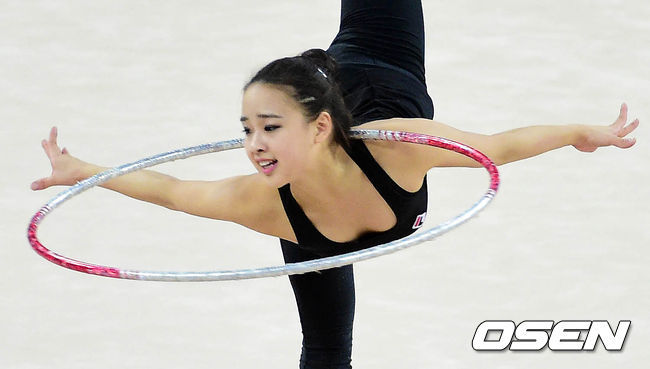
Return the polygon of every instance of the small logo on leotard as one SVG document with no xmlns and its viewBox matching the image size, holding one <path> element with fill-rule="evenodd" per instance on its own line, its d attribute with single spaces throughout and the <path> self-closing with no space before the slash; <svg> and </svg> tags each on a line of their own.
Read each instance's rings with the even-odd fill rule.
<svg viewBox="0 0 650 369">
<path fill-rule="evenodd" d="M 417 229 L 423 226 L 424 223 L 426 218 L 426 212 L 424 212 L 416 217 L 416 219 L 412 227 L 413 229 Z"/>
</svg>

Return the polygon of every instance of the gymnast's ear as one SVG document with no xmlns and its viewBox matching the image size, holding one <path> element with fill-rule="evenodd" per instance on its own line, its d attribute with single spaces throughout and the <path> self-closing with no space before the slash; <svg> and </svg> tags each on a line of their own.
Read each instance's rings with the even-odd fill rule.
<svg viewBox="0 0 650 369">
<path fill-rule="evenodd" d="M 333 138 L 333 123 L 331 115 L 326 111 L 322 111 L 313 122 L 316 133 L 314 137 L 314 143 L 330 143 Z"/>
</svg>

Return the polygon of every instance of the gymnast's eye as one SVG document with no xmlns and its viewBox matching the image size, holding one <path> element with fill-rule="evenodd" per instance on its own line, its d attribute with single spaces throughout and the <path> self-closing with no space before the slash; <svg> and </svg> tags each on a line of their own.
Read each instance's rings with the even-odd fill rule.
<svg viewBox="0 0 650 369">
<path fill-rule="evenodd" d="M 265 131 L 270 132 L 271 132 L 281 127 L 278 125 L 266 125 L 264 128 Z"/>
<path fill-rule="evenodd" d="M 244 127 L 243 131 L 242 131 L 245 135 L 249 135 L 250 133 L 250 129 L 248 127 Z"/>
</svg>

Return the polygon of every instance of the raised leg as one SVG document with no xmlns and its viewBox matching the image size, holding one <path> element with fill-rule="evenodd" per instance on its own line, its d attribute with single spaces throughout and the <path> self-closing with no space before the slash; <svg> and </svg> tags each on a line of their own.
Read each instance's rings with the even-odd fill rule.
<svg viewBox="0 0 650 369">
<path fill-rule="evenodd" d="M 425 78 L 424 61 L 425 43 L 424 24 L 421 0 L 343 0 L 341 4 L 341 22 L 339 32 L 328 50 L 338 59 L 346 59 L 345 51 L 363 55 L 380 60 L 409 72 L 424 84 Z"/>
</svg>

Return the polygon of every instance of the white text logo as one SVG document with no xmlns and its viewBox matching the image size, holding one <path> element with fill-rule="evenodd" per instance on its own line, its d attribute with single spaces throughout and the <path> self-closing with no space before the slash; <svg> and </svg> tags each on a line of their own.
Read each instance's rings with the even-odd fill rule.
<svg viewBox="0 0 650 369">
<path fill-rule="evenodd" d="M 473 338 L 472 347 L 477 351 L 499 351 L 507 349 L 514 351 L 538 351 L 548 346 L 551 351 L 593 351 L 599 339 L 606 350 L 611 351 L 621 351 L 632 321 L 626 320 L 619 321 L 616 330 L 612 330 L 608 321 L 597 320 L 593 321 L 587 320 L 564 320 L 556 323 L 550 320 L 537 320 L 523 321 L 517 325 L 512 321 L 502 320 L 488 320 L 483 322 L 478 326 Z"/>
</svg>

